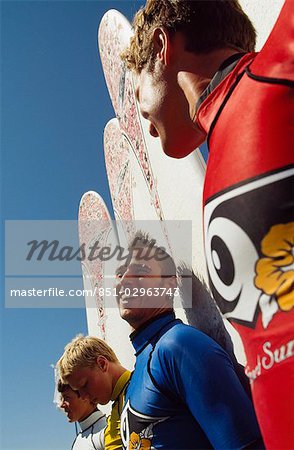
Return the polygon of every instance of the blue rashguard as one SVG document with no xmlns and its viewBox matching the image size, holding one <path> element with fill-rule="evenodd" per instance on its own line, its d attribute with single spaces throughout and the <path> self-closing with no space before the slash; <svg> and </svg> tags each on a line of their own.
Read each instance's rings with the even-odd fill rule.
<svg viewBox="0 0 294 450">
<path fill-rule="evenodd" d="M 176 319 L 172 312 L 160 316 L 130 336 L 136 352 L 136 362 L 135 369 L 126 393 L 125 404 L 121 418 L 121 432 L 124 449 L 162 449 L 173 450 L 214 448 L 225 449 L 240 449 L 259 439 L 260 433 L 253 407 L 248 397 L 243 389 L 226 352 L 208 336 Z"/>
</svg>

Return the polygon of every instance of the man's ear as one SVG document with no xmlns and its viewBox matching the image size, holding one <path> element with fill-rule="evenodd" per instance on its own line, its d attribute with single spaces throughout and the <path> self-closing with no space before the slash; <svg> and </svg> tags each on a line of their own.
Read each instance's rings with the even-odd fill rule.
<svg viewBox="0 0 294 450">
<path fill-rule="evenodd" d="M 104 356 L 100 355 L 101 356 L 98 356 L 96 360 L 98 367 L 102 372 L 106 372 L 108 368 L 109 362 Z"/>
<path fill-rule="evenodd" d="M 153 32 L 153 41 L 156 58 L 158 58 L 164 65 L 168 65 L 170 63 L 171 43 L 171 37 L 169 31 L 164 27 L 157 27 Z"/>
</svg>

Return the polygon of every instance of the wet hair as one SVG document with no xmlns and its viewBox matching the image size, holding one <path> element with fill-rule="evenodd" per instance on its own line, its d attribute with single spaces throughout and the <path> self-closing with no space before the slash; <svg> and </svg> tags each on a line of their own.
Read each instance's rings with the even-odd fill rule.
<svg viewBox="0 0 294 450">
<path fill-rule="evenodd" d="M 195 53 L 208 53 L 217 49 L 228 47 L 233 48 L 240 52 L 249 52 L 254 51 L 256 40 L 256 32 L 253 25 L 237 0 L 151 0 L 147 0 L 146 5 L 137 12 L 133 20 L 133 27 L 134 33 L 129 46 L 122 55 L 128 68 L 139 72 L 145 67 L 152 70 L 155 58 L 153 39 L 153 31 L 158 27 L 164 27 L 170 32 L 171 36 L 176 32 L 181 32 L 185 38 L 186 50 Z"/>
<path fill-rule="evenodd" d="M 152 252 L 154 249 L 154 257 L 158 256 L 158 260 L 160 263 L 162 268 L 161 273 L 162 271 L 161 277 L 176 277 L 177 269 L 176 271 L 176 266 L 173 259 L 168 252 L 164 248 L 157 245 L 156 240 L 151 238 L 149 234 L 139 230 L 134 235 L 129 243 L 128 249 L 131 255 L 134 250 L 149 248 Z"/>
<path fill-rule="evenodd" d="M 87 367 L 93 368 L 97 362 L 97 357 L 104 356 L 108 361 L 117 363 L 119 362 L 114 352 L 108 344 L 101 339 L 91 336 L 77 335 L 70 343 L 65 346 L 64 352 L 57 364 L 62 382 L 66 384 L 68 377 L 72 374 L 75 369 Z"/>
</svg>

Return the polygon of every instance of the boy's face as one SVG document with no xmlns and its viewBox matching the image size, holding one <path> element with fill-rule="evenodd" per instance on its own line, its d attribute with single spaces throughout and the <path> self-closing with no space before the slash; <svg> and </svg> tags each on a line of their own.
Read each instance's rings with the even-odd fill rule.
<svg viewBox="0 0 294 450">
<path fill-rule="evenodd" d="M 93 368 L 89 367 L 76 368 L 73 372 L 67 379 L 67 381 L 73 389 L 78 391 L 82 399 L 87 399 L 94 404 L 107 404 L 111 399 L 112 392 L 113 388 L 112 383 L 112 379 L 107 369 L 108 368 L 101 370 L 97 363 Z"/>
<path fill-rule="evenodd" d="M 81 421 L 85 419 L 96 407 L 93 403 L 88 400 L 90 399 L 83 399 L 77 395 L 78 394 L 68 387 L 61 395 L 61 399 L 60 408 L 64 410 L 64 411 L 67 416 L 69 422 Z"/>
</svg>

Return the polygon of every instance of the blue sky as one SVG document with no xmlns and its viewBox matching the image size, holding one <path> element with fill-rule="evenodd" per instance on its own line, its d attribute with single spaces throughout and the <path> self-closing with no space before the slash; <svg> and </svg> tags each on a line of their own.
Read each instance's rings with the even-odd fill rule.
<svg viewBox="0 0 294 450">
<path fill-rule="evenodd" d="M 76 220 L 80 198 L 85 191 L 94 190 L 101 194 L 109 208 L 111 208 L 103 154 L 103 130 L 108 120 L 114 116 L 97 51 L 97 29 L 104 12 L 115 7 L 130 19 L 143 1 L 139 0 L 103 1 L 48 0 L 26 1 L 0 0 L 1 16 L 1 185 L 1 243 L 5 243 L 4 220 Z M 2 277 L 0 386 L 1 390 L 0 435 L 0 450 L 69 450 L 75 435 L 74 424 L 67 424 L 65 416 L 52 404 L 54 388 L 52 364 L 56 362 L 63 350 L 64 345 L 78 333 L 87 333 L 85 309 L 9 309 L 4 307 L 4 250 L 0 260 Z"/>
<path fill-rule="evenodd" d="M 1 152 L 2 166 L 1 175 L 2 185 L 1 218 L 17 220 L 48 219 L 76 219 L 81 195 L 88 190 L 97 190 L 110 207 L 110 198 L 106 178 L 102 144 L 103 129 L 108 120 L 114 116 L 99 60 L 97 48 L 97 30 L 101 17 L 108 9 L 116 8 L 130 18 L 141 3 L 134 1 L 103 2 L 85 1 L 31 1 L 1 1 L 2 48 L 1 89 Z M 75 434 L 74 425 L 67 423 L 65 418 L 53 405 L 53 374 L 50 365 L 56 361 L 62 352 L 64 345 L 78 332 L 87 333 L 85 310 L 81 309 L 1 309 L 1 450 L 62 450 L 69 449 Z M 4 243 L 4 230 L 2 221 L 1 238 Z M 2 287 L 2 305 L 4 302 L 4 281 Z M 4 258 L 2 253 L 1 264 L 3 270 Z"/>
</svg>

